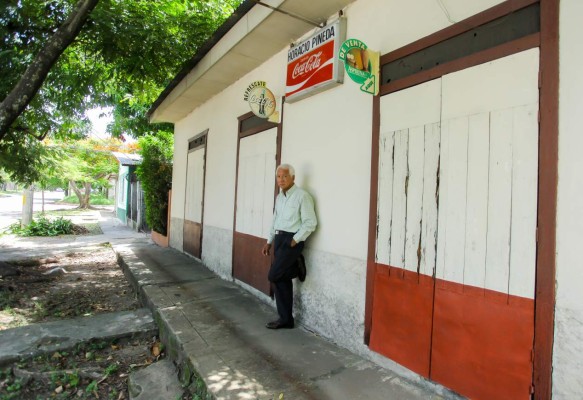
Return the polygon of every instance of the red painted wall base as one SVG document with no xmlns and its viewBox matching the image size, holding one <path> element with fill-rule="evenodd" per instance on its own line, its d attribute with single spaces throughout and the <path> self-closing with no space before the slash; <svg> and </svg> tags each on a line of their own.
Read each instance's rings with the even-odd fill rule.
<svg viewBox="0 0 583 400">
<path fill-rule="evenodd" d="M 463 395 L 473 399 L 529 399 L 532 379 L 532 353 L 534 333 L 534 300 L 439 280 L 435 281 L 430 277 L 393 267 L 376 265 L 370 348 L 402 365 Z"/>
</svg>

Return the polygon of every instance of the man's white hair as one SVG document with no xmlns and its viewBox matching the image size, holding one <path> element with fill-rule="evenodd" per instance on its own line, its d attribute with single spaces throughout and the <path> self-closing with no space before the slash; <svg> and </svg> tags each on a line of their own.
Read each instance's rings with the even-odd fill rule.
<svg viewBox="0 0 583 400">
<path fill-rule="evenodd" d="M 295 170 L 293 166 L 289 164 L 280 164 L 276 169 L 276 174 L 280 169 L 287 170 L 288 170 L 291 176 L 295 176 Z"/>
</svg>

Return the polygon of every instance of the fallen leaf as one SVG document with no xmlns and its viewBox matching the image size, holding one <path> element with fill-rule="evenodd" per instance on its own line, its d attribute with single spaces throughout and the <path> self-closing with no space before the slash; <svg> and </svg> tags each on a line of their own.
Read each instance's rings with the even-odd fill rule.
<svg viewBox="0 0 583 400">
<path fill-rule="evenodd" d="M 55 352 L 52 356 L 53 359 L 58 359 L 62 357 L 62 356 L 59 352 Z"/>
<path fill-rule="evenodd" d="M 59 394 L 63 392 L 63 386 L 60 386 L 55 389 L 55 393 Z"/>
<path fill-rule="evenodd" d="M 152 347 L 151 351 L 153 356 L 156 357 L 158 357 L 160 354 L 161 353 L 160 348 L 160 343 L 158 342 L 156 342 Z"/>
<path fill-rule="evenodd" d="M 120 347 L 118 345 L 112 344 L 111 347 L 112 350 L 118 350 Z"/>
</svg>

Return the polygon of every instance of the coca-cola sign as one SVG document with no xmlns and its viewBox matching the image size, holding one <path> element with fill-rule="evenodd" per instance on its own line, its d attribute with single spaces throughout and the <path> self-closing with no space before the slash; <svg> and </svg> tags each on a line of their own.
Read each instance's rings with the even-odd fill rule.
<svg viewBox="0 0 583 400">
<path fill-rule="evenodd" d="M 342 83 L 343 77 L 343 70 L 338 60 L 337 54 L 345 36 L 345 19 L 341 18 L 335 22 L 319 30 L 315 34 L 291 47 L 288 54 L 286 89 L 286 102 L 293 102 Z"/>
</svg>

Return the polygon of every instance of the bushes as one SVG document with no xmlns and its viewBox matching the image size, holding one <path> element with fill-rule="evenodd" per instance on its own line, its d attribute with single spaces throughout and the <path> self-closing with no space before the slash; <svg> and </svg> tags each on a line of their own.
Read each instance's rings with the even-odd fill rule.
<svg viewBox="0 0 583 400">
<path fill-rule="evenodd" d="M 136 172 L 144 191 L 144 199 L 146 206 L 146 221 L 151 228 L 161 234 L 167 235 L 168 199 L 168 193 L 171 188 L 172 176 L 173 136 L 172 132 L 157 132 L 156 135 L 150 134 L 139 139 L 140 151 L 142 158 L 142 163 L 138 167 Z"/>
<path fill-rule="evenodd" d="M 74 233 L 74 225 L 71 220 L 60 217 L 54 220 L 49 220 L 46 216 L 42 215 L 34 220 L 27 226 L 21 227 L 20 223 L 16 223 L 10 226 L 8 229 L 11 233 L 21 236 L 55 236 Z"/>
</svg>

